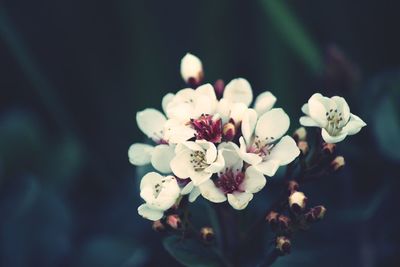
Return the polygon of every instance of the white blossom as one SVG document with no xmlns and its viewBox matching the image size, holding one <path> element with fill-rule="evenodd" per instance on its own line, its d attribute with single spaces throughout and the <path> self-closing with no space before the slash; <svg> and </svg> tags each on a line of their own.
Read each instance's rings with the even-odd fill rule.
<svg viewBox="0 0 400 267">
<path fill-rule="evenodd" d="M 351 113 L 348 105 L 344 98 L 336 96 L 330 98 L 323 96 L 319 93 L 316 93 L 309 98 L 308 103 L 303 105 L 302 110 L 306 115 L 300 118 L 300 124 L 304 126 L 317 127 L 321 128 L 322 137 L 326 143 L 336 143 L 344 140 L 347 135 L 353 135 L 359 132 L 366 124 L 361 118 Z"/>
<path fill-rule="evenodd" d="M 145 204 L 140 205 L 138 208 L 138 213 L 143 217 L 150 220 L 154 221 L 158 220 L 162 218 L 165 210 L 167 210 L 173 206 L 180 195 L 180 189 L 176 180 L 175 176 L 167 176 L 165 177 L 155 172 L 150 172 L 143 177 L 140 184 L 140 194 L 141 198 L 145 201 Z"/>
<path fill-rule="evenodd" d="M 197 186 L 206 181 L 215 173 L 224 168 L 224 158 L 218 153 L 214 144 L 204 140 L 197 140 L 195 141 L 186 141 L 177 145 L 175 150 L 176 156 L 171 160 L 170 166 L 174 174 L 178 177 L 182 179 L 190 178 L 195 186 Z"/>
<path fill-rule="evenodd" d="M 193 82 L 196 85 L 200 84 L 204 76 L 202 63 L 200 59 L 194 55 L 189 53 L 187 53 L 182 59 L 181 61 L 180 68 L 181 75 L 184 81 L 187 83 Z"/>
<path fill-rule="evenodd" d="M 283 136 L 288 130 L 290 122 L 289 118 L 285 112 L 280 108 L 275 108 L 258 117 L 256 110 L 248 109 L 244 115 L 242 123 L 242 132 L 243 136 L 239 139 L 240 145 L 239 154 L 244 161 L 252 165 L 255 169 L 268 176 L 273 176 L 279 167 L 290 163 L 298 156 L 300 152 L 293 138 L 287 135 Z"/>
</svg>

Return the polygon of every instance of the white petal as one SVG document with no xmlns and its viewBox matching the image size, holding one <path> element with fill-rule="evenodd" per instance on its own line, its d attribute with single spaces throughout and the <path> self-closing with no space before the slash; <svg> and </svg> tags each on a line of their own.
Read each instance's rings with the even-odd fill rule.
<svg viewBox="0 0 400 267">
<path fill-rule="evenodd" d="M 207 84 L 202 85 L 197 88 L 196 88 L 195 92 L 196 96 L 203 95 L 201 96 L 206 96 L 208 99 L 213 100 L 217 100 L 217 99 L 214 88 L 211 84 L 207 83 Z"/>
<path fill-rule="evenodd" d="M 343 97 L 335 96 L 331 98 L 336 104 L 338 112 L 339 113 L 341 113 L 342 117 L 344 122 L 348 122 L 350 117 L 350 109 L 346 101 Z"/>
<path fill-rule="evenodd" d="M 253 196 L 253 194 L 244 192 L 234 192 L 233 194 L 229 194 L 227 195 L 229 204 L 235 209 L 237 210 L 241 210 L 247 207 L 248 203 L 252 200 Z"/>
<path fill-rule="evenodd" d="M 202 75 L 203 70 L 202 63 L 199 58 L 192 54 L 188 53 L 181 59 L 180 69 L 181 75 L 184 81 L 188 82 L 189 79 L 192 78 L 196 79 L 197 83 L 199 80 L 202 76 L 203 74 Z"/>
<path fill-rule="evenodd" d="M 274 105 L 277 99 L 276 98 L 271 92 L 267 91 L 265 92 L 264 92 L 259 95 L 258 96 L 255 101 L 254 108 L 259 115 L 261 115 L 267 111 L 269 111 Z"/>
<path fill-rule="evenodd" d="M 300 153 L 300 151 L 296 144 L 296 143 L 293 138 L 287 135 L 286 135 L 274 146 L 267 157 L 267 160 L 271 160 L 270 159 L 274 160 L 279 161 L 281 166 L 286 165 L 293 161 Z"/>
<path fill-rule="evenodd" d="M 164 177 L 161 175 L 155 172 L 150 172 L 148 173 L 142 177 L 140 184 L 140 190 L 143 190 L 143 188 L 148 187 L 152 187 L 158 183 L 162 182 L 161 181 Z"/>
<path fill-rule="evenodd" d="M 149 220 L 156 221 L 162 218 L 164 214 L 163 215 L 163 211 L 149 208 L 146 204 L 143 204 L 139 206 L 137 210 L 138 210 L 138 214 L 142 216 L 144 218 Z"/>
<path fill-rule="evenodd" d="M 170 119 L 165 123 L 164 130 L 165 134 L 164 137 L 168 142 L 174 144 L 183 142 L 195 136 L 195 131 L 190 127 L 180 121 L 176 119 Z"/>
<path fill-rule="evenodd" d="M 162 100 L 162 108 L 165 114 L 167 114 L 167 108 L 168 104 L 172 101 L 175 95 L 171 93 L 169 93 L 165 95 Z"/>
<path fill-rule="evenodd" d="M 182 179 L 185 179 L 190 177 L 192 166 L 190 162 L 190 155 L 191 151 L 187 150 L 176 154 L 174 158 L 172 159 L 170 163 L 170 167 L 173 173 L 178 177 Z"/>
<path fill-rule="evenodd" d="M 303 117 L 300 117 L 299 121 L 302 126 L 311 127 L 320 127 L 320 125 L 310 117 L 306 116 L 301 116 Z"/>
<path fill-rule="evenodd" d="M 323 128 L 321 132 L 322 136 L 322 137 L 326 143 L 337 143 L 343 140 L 344 140 L 347 135 L 347 132 L 341 131 L 341 134 L 340 134 L 336 136 L 332 136 Z"/>
<path fill-rule="evenodd" d="M 231 118 L 234 122 L 237 127 L 242 120 L 244 113 L 248 108 L 245 104 L 241 103 L 233 103 L 231 107 L 230 114 L 230 120 Z"/>
<path fill-rule="evenodd" d="M 252 166 L 251 166 L 246 169 L 245 176 L 245 178 L 241 186 L 247 193 L 256 193 L 263 189 L 266 184 L 266 179 L 264 175 Z"/>
<path fill-rule="evenodd" d="M 163 144 L 156 146 L 153 153 L 151 158 L 151 162 L 154 168 L 159 171 L 163 173 L 171 173 L 170 163 L 174 156 L 175 156 L 174 147 L 168 145 Z"/>
<path fill-rule="evenodd" d="M 259 119 L 256 126 L 255 133 L 261 140 L 265 140 L 269 143 L 273 142 L 280 138 L 284 134 L 286 133 L 289 128 L 290 122 L 288 115 L 280 108 L 275 108 L 263 114 Z"/>
<path fill-rule="evenodd" d="M 134 165 L 139 166 L 145 165 L 150 163 L 152 154 L 154 149 L 154 147 L 150 145 L 140 143 L 136 143 L 132 145 L 131 145 L 128 151 L 128 155 L 130 163 Z"/>
<path fill-rule="evenodd" d="M 257 121 L 258 116 L 256 111 L 253 109 L 247 109 L 244 113 L 241 126 L 242 134 L 246 142 L 246 143 L 250 143 L 252 137 L 254 132 Z"/>
<path fill-rule="evenodd" d="M 223 98 L 218 102 L 217 106 L 216 113 L 218 113 L 221 119 L 223 124 L 229 122 L 231 110 L 232 104 L 229 100 Z"/>
<path fill-rule="evenodd" d="M 234 142 L 231 142 L 227 143 L 221 143 L 218 148 L 219 154 L 221 154 L 223 157 L 225 164 L 224 164 L 226 168 L 237 168 L 241 169 L 243 165 L 243 161 L 238 153 L 239 149 L 236 144 L 232 143 Z"/>
<path fill-rule="evenodd" d="M 362 127 L 366 126 L 366 124 L 362 119 L 357 116 L 353 114 L 351 114 L 350 119 L 346 126 L 342 129 L 343 132 L 347 132 L 348 135 L 353 135 L 357 133 L 361 130 Z"/>
<path fill-rule="evenodd" d="M 301 109 L 304 114 L 309 115 L 309 110 L 308 103 L 305 103 L 302 107 Z"/>
<path fill-rule="evenodd" d="M 226 201 L 226 197 L 224 193 L 221 190 L 215 186 L 214 182 L 210 180 L 208 180 L 199 186 L 199 190 L 200 190 L 202 196 L 208 200 L 215 203 L 220 203 Z"/>
<path fill-rule="evenodd" d="M 195 172 L 197 171 L 192 171 L 189 176 L 193 182 L 194 186 L 198 186 L 207 181 L 211 178 L 212 174 L 213 173 L 209 173 L 204 171 Z"/>
<path fill-rule="evenodd" d="M 193 151 L 205 151 L 212 143 L 209 144 L 209 142 L 204 140 L 196 140 L 196 142 L 192 141 L 188 141 L 181 143 L 185 146 L 190 150 Z"/>
<path fill-rule="evenodd" d="M 181 190 L 181 195 L 186 195 L 190 193 L 194 188 L 193 182 L 191 180 L 189 183 L 184 186 Z"/>
<path fill-rule="evenodd" d="M 246 79 L 240 78 L 236 78 L 227 84 L 224 90 L 223 97 L 224 98 L 236 103 L 238 102 L 243 103 L 248 107 L 252 101 L 253 97 L 252 89 L 249 83 Z"/>
<path fill-rule="evenodd" d="M 137 123 L 140 130 L 150 138 L 151 138 L 156 141 L 161 139 L 163 136 L 163 131 L 166 120 L 165 116 L 159 111 L 155 109 L 154 109 L 149 108 L 144 110 L 137 113 L 136 116 Z"/>
<path fill-rule="evenodd" d="M 197 88 L 195 92 L 195 108 L 194 115 L 193 113 L 194 118 L 200 117 L 203 114 L 209 114 L 213 115 L 216 111 L 218 102 L 215 93 L 213 86 L 210 84 L 206 84 Z"/>
<path fill-rule="evenodd" d="M 270 160 L 264 161 L 259 164 L 255 165 L 252 166 L 265 175 L 272 177 L 276 172 L 278 169 L 280 165 L 280 161 L 271 159 Z"/>
<path fill-rule="evenodd" d="M 188 200 L 189 198 L 189 202 L 192 202 L 190 203 L 194 202 L 201 193 L 198 187 L 194 187 L 192 191 L 190 192 L 189 196 Z"/>
<path fill-rule="evenodd" d="M 262 159 L 259 155 L 252 153 L 247 153 L 247 148 L 243 137 L 240 137 L 239 140 L 240 144 L 240 148 L 238 152 L 238 153 L 243 160 L 248 163 L 252 165 L 254 165 L 259 164 L 262 160 Z"/>
<path fill-rule="evenodd" d="M 318 94 L 315 94 L 309 99 L 308 104 L 309 114 L 312 119 L 318 123 L 321 127 L 325 127 L 327 123 L 327 121 L 326 112 L 329 111 L 329 105 L 328 107 L 327 101 L 322 95 L 317 93 Z"/>
<path fill-rule="evenodd" d="M 219 153 L 215 162 L 214 162 L 208 167 L 203 171 L 211 173 L 216 173 L 222 170 L 225 166 L 225 164 L 224 157 Z"/>
</svg>

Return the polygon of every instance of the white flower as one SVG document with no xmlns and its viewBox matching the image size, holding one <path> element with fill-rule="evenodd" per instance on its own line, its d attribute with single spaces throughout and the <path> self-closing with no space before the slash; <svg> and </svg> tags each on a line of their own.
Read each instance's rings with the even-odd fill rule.
<svg viewBox="0 0 400 267">
<path fill-rule="evenodd" d="M 243 136 L 239 138 L 240 146 L 239 153 L 244 161 L 252 165 L 255 169 L 268 176 L 273 176 L 279 167 L 290 163 L 299 155 L 300 151 L 292 137 L 287 135 L 283 136 L 288 130 L 290 122 L 288 115 L 280 108 L 275 108 L 258 117 L 256 110 L 248 109 L 244 115 L 242 123 L 242 132 Z"/>
<path fill-rule="evenodd" d="M 174 148 L 172 145 L 168 145 L 164 138 L 164 126 L 167 120 L 162 113 L 155 109 L 146 109 L 137 113 L 136 117 L 137 123 L 141 131 L 146 134 L 146 136 L 152 139 L 158 145 L 154 146 L 148 144 L 138 143 L 131 145 L 128 151 L 129 160 L 133 165 L 142 166 L 151 163 L 155 169 L 163 173 L 170 173 L 171 171 L 169 162 L 170 162 L 174 155 Z"/>
<path fill-rule="evenodd" d="M 184 81 L 187 83 L 195 85 L 199 85 L 201 82 L 204 76 L 202 63 L 199 58 L 189 53 L 188 53 L 182 58 L 180 68 L 181 75 Z"/>
<path fill-rule="evenodd" d="M 138 209 L 138 213 L 143 217 L 150 220 L 154 221 L 158 220 L 162 218 L 165 210 L 167 210 L 173 206 L 180 195 L 180 189 L 177 182 L 175 177 L 171 176 L 167 176 L 165 177 L 155 172 L 150 172 L 143 177 L 140 184 L 140 196 L 146 203 L 139 206 Z"/>
<path fill-rule="evenodd" d="M 197 186 L 206 181 L 215 173 L 224 168 L 224 160 L 222 156 L 217 153 L 217 149 L 213 143 L 203 140 L 196 140 L 195 142 L 189 141 L 184 142 L 177 145 L 175 151 L 176 155 L 172 160 L 170 164 L 173 173 L 178 177 L 182 179 L 190 178 L 195 186 Z"/>
<path fill-rule="evenodd" d="M 304 126 L 317 127 L 322 128 L 321 134 L 326 143 L 336 143 L 344 140 L 347 135 L 353 135 L 359 132 L 366 124 L 362 119 L 355 115 L 350 113 L 350 109 L 344 98 L 336 96 L 330 98 L 322 96 L 320 93 L 316 93 L 309 99 L 307 103 L 303 105 L 302 110 L 307 116 L 300 117 L 300 124 Z"/>
<path fill-rule="evenodd" d="M 243 161 L 237 153 L 238 149 L 233 142 L 219 144 L 219 153 L 223 155 L 225 163 L 225 168 L 217 174 L 219 175 L 214 181 L 210 179 L 200 185 L 198 188 L 202 196 L 212 202 L 219 203 L 227 200 L 233 208 L 240 210 L 244 209 L 253 198 L 253 194 L 258 192 L 266 185 L 266 180 L 262 173 L 261 173 L 251 166 L 247 168 L 243 172 Z"/>
</svg>

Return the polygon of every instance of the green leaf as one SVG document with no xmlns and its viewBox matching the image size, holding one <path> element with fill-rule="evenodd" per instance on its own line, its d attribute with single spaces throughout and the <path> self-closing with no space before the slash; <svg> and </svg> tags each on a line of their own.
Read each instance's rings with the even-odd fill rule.
<svg viewBox="0 0 400 267">
<path fill-rule="evenodd" d="M 183 239 L 180 237 L 175 236 L 171 236 L 164 239 L 163 244 L 165 248 L 171 256 L 175 258 L 177 261 L 186 266 L 193 267 L 212 267 L 223 266 L 219 259 L 218 255 L 214 251 L 212 247 L 204 245 L 196 240 L 192 239 Z"/>
<path fill-rule="evenodd" d="M 261 3 L 271 23 L 271 26 L 275 27 L 280 34 L 282 38 L 298 57 L 302 60 L 312 73 L 318 73 L 322 70 L 323 62 L 322 57 L 317 47 L 307 33 L 300 22 L 282 0 L 262 0 Z"/>
</svg>

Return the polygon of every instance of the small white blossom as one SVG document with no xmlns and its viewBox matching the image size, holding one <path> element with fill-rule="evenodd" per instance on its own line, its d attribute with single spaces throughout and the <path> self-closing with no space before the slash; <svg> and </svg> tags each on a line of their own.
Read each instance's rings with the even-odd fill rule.
<svg viewBox="0 0 400 267">
<path fill-rule="evenodd" d="M 361 118 L 351 113 L 348 105 L 344 98 L 336 96 L 330 98 L 323 96 L 319 93 L 316 93 L 309 99 L 307 103 L 303 105 L 302 110 L 306 115 L 300 118 L 300 124 L 304 126 L 319 127 L 323 130 L 321 132 L 323 138 L 326 143 L 336 143 L 344 140 L 347 135 L 353 135 L 359 132 L 366 124 Z"/>
<path fill-rule="evenodd" d="M 244 161 L 252 165 L 255 169 L 268 176 L 273 176 L 279 167 L 290 163 L 299 155 L 300 151 L 292 137 L 287 135 L 283 136 L 288 130 L 290 122 L 289 118 L 285 112 L 280 108 L 275 108 L 258 117 L 256 110 L 248 109 L 244 115 L 242 123 L 242 132 L 243 136 L 239 139 L 240 145 L 239 154 Z"/>
<path fill-rule="evenodd" d="M 221 143 L 218 149 L 219 153 L 223 155 L 225 163 L 225 168 L 218 173 L 218 177 L 213 180 L 207 180 L 198 187 L 202 196 L 212 202 L 219 203 L 227 200 L 232 207 L 238 210 L 241 210 L 247 207 L 248 203 L 253 199 L 253 194 L 258 192 L 265 186 L 266 182 L 264 175 L 251 166 L 243 170 L 243 161 L 237 152 L 236 144 L 229 142 L 229 143 Z"/>
<path fill-rule="evenodd" d="M 174 146 L 168 145 L 164 137 L 164 126 L 167 120 L 161 112 L 155 109 L 146 109 L 137 113 L 136 117 L 137 123 L 141 131 L 146 134 L 146 136 L 152 139 L 157 145 L 153 146 L 148 144 L 138 143 L 131 145 L 128 151 L 129 160 L 133 165 L 140 166 L 151 163 L 156 170 L 165 173 L 170 173 L 171 171 L 169 164 L 174 155 Z"/>
<path fill-rule="evenodd" d="M 215 173 L 224 168 L 224 160 L 222 155 L 218 154 L 216 147 L 213 143 L 203 140 L 197 140 L 195 141 L 186 141 L 177 145 L 175 150 L 176 156 L 171 160 L 170 166 L 174 174 L 178 177 L 182 179 L 190 178 L 195 186 L 197 186 L 206 181 Z"/>
<path fill-rule="evenodd" d="M 199 85 L 201 82 L 204 76 L 202 63 L 199 58 L 192 54 L 188 53 L 182 58 L 180 68 L 181 75 L 183 79 L 186 83 L 193 83 L 193 85 Z"/>
<path fill-rule="evenodd" d="M 138 213 L 143 217 L 150 220 L 154 221 L 158 220 L 162 218 L 165 210 L 167 210 L 173 206 L 180 195 L 180 189 L 176 180 L 175 176 L 167 176 L 165 177 L 155 172 L 150 172 L 143 177 L 140 184 L 140 196 L 146 203 L 138 207 Z"/>
</svg>

